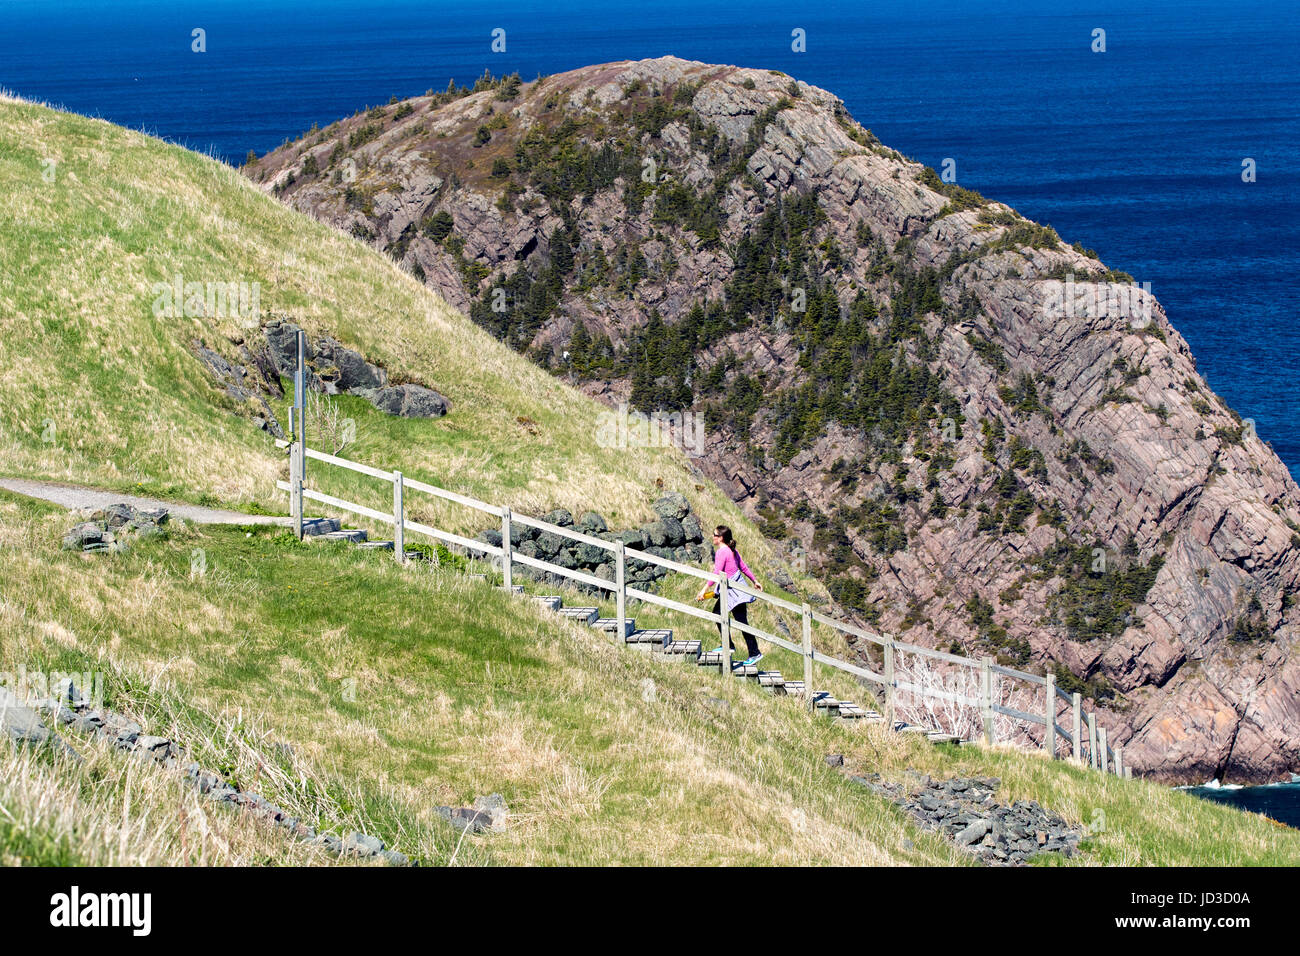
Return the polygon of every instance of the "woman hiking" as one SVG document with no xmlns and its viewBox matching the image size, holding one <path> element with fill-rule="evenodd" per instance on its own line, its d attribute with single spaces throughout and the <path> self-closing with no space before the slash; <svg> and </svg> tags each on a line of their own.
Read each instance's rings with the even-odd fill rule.
<svg viewBox="0 0 1300 956">
<path fill-rule="evenodd" d="M 724 586 L 715 603 L 713 613 L 717 614 L 726 613 L 742 625 L 747 625 L 747 604 L 754 600 L 754 596 L 735 589 L 731 585 L 741 585 L 746 577 L 757 591 L 763 591 L 762 587 L 739 554 L 730 527 L 719 525 L 714 529 L 713 544 L 715 551 L 714 572 L 723 575 Z M 755 639 L 752 635 L 742 632 L 747 645 L 748 659 L 743 662 L 744 666 L 755 665 L 763 658 Z M 720 644 L 712 653 L 719 653 L 723 650 Z M 731 651 L 735 651 L 734 642 L 730 642 Z M 725 599 L 727 611 L 722 611 Z M 721 621 L 717 625 L 721 636 Z"/>
</svg>

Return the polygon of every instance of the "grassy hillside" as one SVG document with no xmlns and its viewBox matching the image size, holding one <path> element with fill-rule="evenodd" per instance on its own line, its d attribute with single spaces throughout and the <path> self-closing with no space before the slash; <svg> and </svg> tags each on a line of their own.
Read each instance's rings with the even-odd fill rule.
<svg viewBox="0 0 1300 956">
<path fill-rule="evenodd" d="M 299 543 L 277 529 L 180 528 L 122 554 L 72 554 L 57 547 L 68 517 L 58 509 L 0 494 L 0 670 L 103 671 L 108 704 L 187 746 L 190 756 L 310 821 L 372 832 L 400 851 L 429 863 L 723 863 L 964 864 L 967 858 L 825 764 L 825 753 L 842 753 L 854 771 L 999 774 L 1005 799 L 1036 798 L 1078 824 L 1103 811 L 1108 825 L 1077 863 L 1300 863 L 1300 835 L 1265 821 L 1144 783 L 1119 781 L 1017 752 L 944 749 L 875 729 L 810 719 L 798 703 L 691 666 L 663 665 L 452 571 L 410 567 L 341 546 Z M 223 406 L 189 349 L 192 337 L 226 349 L 239 324 L 157 318 L 151 286 L 181 273 L 188 281 L 260 281 L 263 308 L 285 313 L 445 392 L 456 405 L 440 422 L 393 421 L 355 402 L 359 442 L 350 455 L 528 510 L 596 507 L 620 525 L 646 516 L 659 480 L 688 494 L 706 519 L 734 523 L 752 555 L 763 555 L 757 536 L 723 497 L 669 450 L 601 449 L 592 441 L 600 408 L 499 345 L 372 251 L 277 205 L 211 160 L 104 123 L 7 100 L 0 103 L 0 198 L 8 221 L 0 236 L 7 267 L 0 277 L 0 451 L 6 472 L 202 500 L 277 508 L 273 480 L 285 469 L 269 438 Z M 173 777 L 69 734 L 88 760 L 81 766 L 0 743 L 0 861 L 11 863 L 271 863 L 332 861 L 189 795 Z M 496 790 L 513 812 L 507 831 L 459 841 L 433 810 Z M 865 697 L 844 677 L 819 681 L 844 696 Z M 708 626 L 685 626 L 684 635 L 708 639 Z M 55 159 L 53 183 L 42 177 L 44 159 Z M 190 570 L 196 549 L 204 555 L 202 575 Z"/>
<path fill-rule="evenodd" d="M 103 670 L 108 704 L 140 718 L 150 732 L 176 736 L 204 766 L 227 767 L 234 777 L 308 820 L 364 828 L 404 853 L 437 863 L 603 863 L 960 864 L 968 861 L 948 843 L 914 829 L 895 809 L 825 765 L 824 753 L 844 753 L 850 768 L 900 777 L 907 767 L 936 774 L 992 773 L 1003 777 L 1002 799 L 1036 798 L 1076 823 L 1094 822 L 1100 809 L 1107 824 L 1078 863 L 1300 863 L 1300 833 L 1154 785 L 1121 781 L 1021 752 L 942 748 L 879 730 L 810 719 L 798 703 L 691 666 L 658 663 L 456 573 L 399 568 L 390 560 L 337 545 L 302 545 L 275 529 L 180 530 L 121 555 L 75 555 L 56 548 L 66 518 L 59 510 L 8 496 L 0 499 L 0 669 Z M 188 797 L 170 776 L 134 764 L 68 736 L 93 758 L 85 769 L 0 748 L 5 853 L 28 862 L 329 862 L 321 856 Z M 432 810 L 494 791 L 503 793 L 514 815 L 509 830 L 459 842 Z M 194 548 L 205 552 L 206 574 L 190 573 Z"/>
<path fill-rule="evenodd" d="M 10 475 L 80 482 L 183 499 L 285 509 L 273 481 L 288 470 L 270 437 L 237 415 L 192 353 L 195 338 L 234 358 L 230 339 L 257 334 L 239 318 L 168 318 L 155 316 L 156 282 L 257 282 L 264 314 L 287 314 L 315 335 L 328 332 L 401 377 L 425 382 L 453 400 L 453 412 L 439 421 L 400 420 L 381 415 L 360 399 L 340 402 L 358 421 L 358 443 L 347 454 L 531 511 L 595 508 L 626 524 L 648 516 L 656 481 L 689 494 L 710 518 L 744 524 L 726 497 L 690 474 L 685 456 L 666 448 L 599 448 L 595 438 L 603 409 L 495 340 L 368 246 L 279 205 L 230 168 L 211 159 L 112 124 L 0 97 L 0 203 L 6 223 L 0 234 L 0 369 L 0 457 Z"/>
</svg>

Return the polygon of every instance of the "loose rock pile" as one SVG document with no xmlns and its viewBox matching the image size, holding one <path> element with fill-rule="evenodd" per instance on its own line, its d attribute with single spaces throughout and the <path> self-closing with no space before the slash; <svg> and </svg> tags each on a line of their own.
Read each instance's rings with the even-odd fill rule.
<svg viewBox="0 0 1300 956">
<path fill-rule="evenodd" d="M 141 725 L 107 708 L 94 708 L 69 678 L 56 685 L 55 696 L 31 701 L 30 705 L 17 702 L 8 691 L 0 687 L 0 723 L 12 739 L 20 742 L 46 744 L 61 740 L 35 717 L 38 712 L 73 730 L 99 738 L 136 758 L 184 773 L 190 784 L 219 804 L 242 809 L 283 829 L 291 836 L 341 857 L 366 858 L 377 857 L 394 866 L 409 866 L 412 862 L 404 855 L 386 848 L 382 840 L 357 831 L 343 838 L 327 832 L 318 833 L 314 828 L 257 793 L 242 791 L 225 780 L 219 773 L 203 770 L 197 762 L 184 762 L 184 748 L 167 738 L 144 734 Z M 82 759 L 73 751 L 69 751 L 75 759 Z"/>
<path fill-rule="evenodd" d="M 614 532 L 609 530 L 606 520 L 595 512 L 584 512 L 576 520 L 568 510 L 558 509 L 542 516 L 544 521 L 611 542 L 621 541 L 629 548 L 640 550 L 681 563 L 698 563 L 710 557 L 709 549 L 704 546 L 704 528 L 683 494 L 672 492 L 652 503 L 657 519 L 636 529 Z M 565 569 L 581 570 L 610 581 L 616 580 L 616 572 L 612 553 L 592 544 L 574 542 L 555 534 L 514 523 L 511 529 L 511 547 L 519 553 L 555 564 Z M 627 563 L 627 584 L 644 589 L 669 573 L 661 566 L 630 559 Z M 551 582 L 553 576 L 522 566 L 515 566 L 512 572 L 515 576 Z M 491 529 L 480 533 L 477 540 L 499 547 L 502 539 L 500 530 Z"/>
<path fill-rule="evenodd" d="M 168 521 L 168 511 L 164 507 L 153 511 L 136 509 L 126 504 L 114 504 L 102 509 L 77 514 L 82 520 L 64 535 L 63 548 L 69 550 L 93 551 L 122 550 L 133 540 L 142 540 L 160 535 Z"/>
<path fill-rule="evenodd" d="M 934 780 L 924 775 L 908 774 L 916 780 L 910 787 L 897 783 L 883 782 L 876 773 L 866 777 L 852 776 L 853 781 L 889 798 L 917 821 L 924 829 L 938 830 L 985 863 L 991 865 L 1021 865 L 1037 853 L 1058 852 L 1067 857 L 1073 856 L 1083 835 L 1080 829 L 1070 827 L 1063 818 L 1032 801 L 1017 801 L 1009 806 L 997 803 L 993 798 L 1001 780 L 991 777 L 980 777 Z"/>
</svg>

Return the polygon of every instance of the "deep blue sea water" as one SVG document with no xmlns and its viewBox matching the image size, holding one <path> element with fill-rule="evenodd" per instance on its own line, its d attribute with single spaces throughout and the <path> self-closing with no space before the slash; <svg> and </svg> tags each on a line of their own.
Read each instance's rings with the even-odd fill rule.
<svg viewBox="0 0 1300 956">
<path fill-rule="evenodd" d="M 0 87 L 148 131 L 238 163 L 250 148 L 262 153 L 317 123 L 323 126 L 366 105 L 472 80 L 485 69 L 531 78 L 591 63 L 663 55 L 780 69 L 841 95 L 853 115 L 892 147 L 936 167 L 951 157 L 960 183 L 1018 208 L 1150 286 L 1190 344 L 1208 380 L 1300 476 L 1300 330 L 1297 326 L 1300 223 L 1300 4 L 1292 2 L 1169 0 L 1137 3 L 1030 0 L 810 3 L 758 0 L 723 7 L 693 0 L 442 3 L 435 0 L 287 0 L 277 3 L 168 0 L 0 0 Z M 491 32 L 506 30 L 506 52 L 491 53 Z M 1257 182 L 1242 182 L 1242 160 L 1255 159 Z M 806 31 L 807 51 L 792 52 L 791 30 Z M 191 52 L 194 28 L 205 30 L 206 53 Z M 1093 30 L 1106 30 L 1106 52 L 1092 52 Z"/>
<path fill-rule="evenodd" d="M 1300 782 L 1294 782 L 1236 788 L 1212 787 L 1189 788 L 1187 792 L 1208 800 L 1233 806 L 1245 811 L 1261 814 L 1295 828 L 1300 828 Z"/>
</svg>

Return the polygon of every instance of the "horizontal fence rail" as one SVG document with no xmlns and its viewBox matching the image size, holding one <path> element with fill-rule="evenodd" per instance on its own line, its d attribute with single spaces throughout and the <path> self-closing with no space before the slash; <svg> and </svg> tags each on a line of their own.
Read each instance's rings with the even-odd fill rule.
<svg viewBox="0 0 1300 956">
<path fill-rule="evenodd" d="M 1094 712 L 1084 712 L 1080 695 L 1058 688 L 1054 675 L 1040 676 L 997 664 L 987 657 L 979 659 L 900 642 L 750 586 L 730 584 L 719 574 L 536 518 L 402 475 L 304 447 L 300 443 L 277 440 L 276 446 L 290 450 L 290 481 L 276 481 L 277 489 L 289 492 L 297 532 L 301 538 L 302 501 L 310 500 L 394 527 L 394 551 L 397 562 L 406 562 L 404 535 L 409 531 L 499 561 L 505 586 L 510 588 L 514 563 L 613 594 L 616 600 L 618 628 L 626 630 L 626 600 L 633 599 L 718 625 L 722 632 L 721 671 L 731 671 L 730 639 L 733 632 L 763 640 L 803 658 L 807 705 L 813 709 L 812 664 L 821 664 L 883 688 L 885 712 L 892 723 L 899 691 L 980 711 L 983 716 L 983 737 L 989 744 L 996 743 L 995 716 L 1002 716 L 1043 730 L 1042 746 L 1055 759 L 1058 739 L 1074 759 L 1104 772 L 1132 776 L 1124 761 L 1122 747 L 1110 747 Z M 802 642 L 784 638 L 721 614 L 626 584 L 627 562 L 640 562 L 714 584 L 719 594 L 726 588 L 801 617 Z M 502 540 L 497 546 L 406 518 L 405 492 L 419 492 L 500 519 Z M 513 525 L 533 528 L 573 542 L 594 546 L 613 555 L 614 580 L 517 552 L 511 543 Z M 392 485 L 394 507 L 390 513 L 305 487 L 307 459 L 354 472 Z M 910 655 L 971 671 L 979 686 L 978 696 L 944 688 L 927 686 L 896 676 L 900 655 Z M 884 673 L 828 655 L 814 646 L 811 633 L 814 623 L 882 649 Z M 1000 693 L 1003 678 L 1029 686 L 1042 702 L 1042 711 L 1035 713 L 1005 704 Z M 1061 719 L 1057 709 L 1063 701 L 1070 716 Z"/>
</svg>

